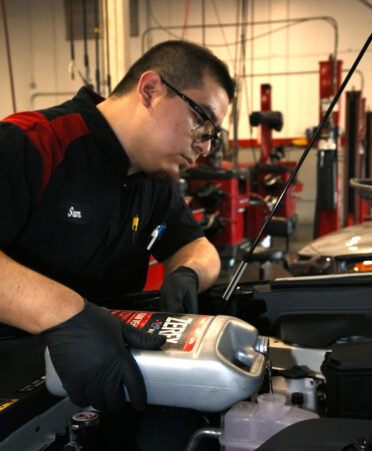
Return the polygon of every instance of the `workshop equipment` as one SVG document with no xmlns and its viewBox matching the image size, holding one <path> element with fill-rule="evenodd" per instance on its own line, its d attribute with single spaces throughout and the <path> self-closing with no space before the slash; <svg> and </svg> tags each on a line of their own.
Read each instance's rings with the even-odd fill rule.
<svg viewBox="0 0 372 451">
<path fill-rule="evenodd" d="M 260 89 L 261 111 L 257 112 L 252 112 L 249 117 L 251 126 L 260 126 L 260 134 L 261 148 L 260 163 L 266 164 L 270 161 L 273 148 L 272 143 L 272 130 L 281 131 L 283 124 L 283 120 L 282 113 L 278 111 L 271 111 L 271 84 L 261 84 Z"/>
<path fill-rule="evenodd" d="M 271 104 L 272 90 L 270 84 L 262 84 L 260 88 L 261 111 L 252 112 L 249 117 L 251 126 L 259 126 L 261 147 L 260 160 L 252 169 L 251 186 L 251 191 L 257 194 L 272 208 L 276 203 L 296 164 L 294 161 L 281 161 L 284 155 L 284 147 L 274 148 L 272 142 L 272 130 L 281 131 L 283 124 L 283 120 L 282 113 L 278 111 L 271 111 Z M 296 178 L 293 183 L 289 188 L 282 200 L 281 204 L 275 216 L 289 219 L 295 224 L 297 220 L 296 211 L 296 197 L 295 193 L 302 191 L 302 185 Z M 267 206 L 263 205 L 257 207 L 252 203 L 247 211 L 247 224 L 249 224 L 247 232 L 248 238 L 253 239 L 256 237 L 267 215 Z"/>
<path fill-rule="evenodd" d="M 323 128 L 329 120 L 334 108 L 346 86 L 364 54 L 369 46 L 372 39 L 372 33 L 365 43 L 340 87 L 333 98 L 327 110 L 323 116 L 319 125 L 315 131 L 309 143 L 300 158 L 297 164 L 293 170 L 289 179 L 278 199 L 276 203 L 271 210 L 258 234 L 250 247 L 243 256 L 243 260 L 239 266 L 232 280 L 229 284 L 223 295 L 223 299 L 227 302 L 222 310 L 225 311 L 229 305 L 230 298 L 254 251 L 261 239 L 267 227 L 277 210 L 291 185 L 294 181 L 298 171 L 312 147 L 315 141 L 319 136 Z"/>
<path fill-rule="evenodd" d="M 215 216 L 220 223 L 219 233 L 208 236 L 208 230 L 205 230 L 206 235 L 217 248 L 220 256 L 223 261 L 235 260 L 238 255 L 240 250 L 248 245 L 247 235 L 246 212 L 249 205 L 250 181 L 250 173 L 248 168 L 226 169 L 207 166 L 200 166 L 188 169 L 186 174 L 189 186 L 189 193 L 193 196 L 189 206 L 194 210 L 198 210 L 203 207 L 207 216 Z"/>
<path fill-rule="evenodd" d="M 340 100 L 336 108 L 330 113 L 319 135 L 317 157 L 317 187 L 314 226 L 314 238 L 325 235 L 340 228 L 340 200 L 338 158 L 338 154 L 340 145 L 339 132 Z M 319 118 L 321 121 L 326 113 L 330 104 L 341 84 L 341 74 L 342 62 L 330 58 L 329 61 L 320 61 L 319 84 L 320 101 Z"/>
<path fill-rule="evenodd" d="M 369 215 L 369 207 L 367 202 L 361 197 L 358 194 L 349 183 L 351 178 L 362 179 L 366 179 L 368 170 L 367 165 L 370 158 L 366 144 L 367 117 L 365 109 L 365 100 L 362 96 L 362 91 L 353 91 L 346 92 L 345 132 L 345 140 L 343 189 L 344 195 L 342 224 L 344 227 L 361 223 L 368 219 Z"/>
<path fill-rule="evenodd" d="M 258 336 L 257 329 L 244 321 L 230 316 L 211 316 L 115 310 L 110 312 L 127 323 L 151 333 L 165 335 L 167 340 L 160 350 L 148 350 L 130 349 L 138 364 L 145 381 L 148 403 L 158 405 L 188 408 L 209 412 L 218 412 L 229 407 L 235 403 L 251 396 L 257 392 L 261 385 L 265 370 L 265 356 L 261 353 L 266 351 L 267 338 Z M 49 352 L 46 350 L 46 386 L 51 393 L 58 396 L 67 396 L 65 391 L 50 359 Z"/>
</svg>

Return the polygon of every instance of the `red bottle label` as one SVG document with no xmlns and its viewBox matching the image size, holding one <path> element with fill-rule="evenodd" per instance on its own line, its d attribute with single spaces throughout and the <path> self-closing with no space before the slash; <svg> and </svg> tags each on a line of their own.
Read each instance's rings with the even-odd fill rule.
<svg viewBox="0 0 372 451">
<path fill-rule="evenodd" d="M 163 350 L 170 349 L 176 349 L 187 352 L 191 352 L 202 336 L 205 329 L 213 316 L 207 316 L 195 315 L 147 312 L 116 310 L 110 312 L 128 324 L 153 334 L 158 334 L 166 336 L 167 340 L 162 347 Z"/>
</svg>

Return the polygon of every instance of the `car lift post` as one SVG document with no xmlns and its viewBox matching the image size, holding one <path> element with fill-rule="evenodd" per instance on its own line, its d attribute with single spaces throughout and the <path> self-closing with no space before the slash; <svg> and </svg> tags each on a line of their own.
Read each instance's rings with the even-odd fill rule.
<svg viewBox="0 0 372 451">
<path fill-rule="evenodd" d="M 339 101 L 322 131 L 318 141 L 317 162 L 317 187 L 315 211 L 314 226 L 314 239 L 334 231 L 340 228 L 340 201 L 339 178 L 338 160 L 339 138 L 338 134 L 340 114 L 340 101 Z M 330 57 L 329 61 L 320 61 L 320 78 L 319 76 L 320 102 L 319 119 L 322 119 L 335 93 L 335 89 L 339 89 L 341 82 L 341 71 L 342 61 L 337 61 L 337 65 L 334 64 L 334 60 Z M 334 81 L 334 69 L 336 65 L 336 87 Z"/>
</svg>

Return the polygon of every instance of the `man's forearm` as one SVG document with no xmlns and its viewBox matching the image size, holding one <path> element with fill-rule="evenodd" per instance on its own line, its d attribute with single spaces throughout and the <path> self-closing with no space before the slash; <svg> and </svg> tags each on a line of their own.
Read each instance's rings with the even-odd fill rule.
<svg viewBox="0 0 372 451">
<path fill-rule="evenodd" d="M 191 268 L 198 274 L 199 282 L 199 292 L 203 291 L 210 287 L 216 280 L 220 272 L 220 259 L 214 246 L 205 238 L 199 238 L 184 246 L 164 262 L 166 271 L 166 275 L 169 274 L 180 266 L 186 266 Z"/>
<path fill-rule="evenodd" d="M 42 275 L 18 263 L 10 258 L 0 251 L 0 322 L 19 328 L 31 333 L 38 333 L 48 328 L 56 325 L 70 318 L 83 309 L 84 305 L 84 299 L 78 294 L 69 288 Z"/>
</svg>

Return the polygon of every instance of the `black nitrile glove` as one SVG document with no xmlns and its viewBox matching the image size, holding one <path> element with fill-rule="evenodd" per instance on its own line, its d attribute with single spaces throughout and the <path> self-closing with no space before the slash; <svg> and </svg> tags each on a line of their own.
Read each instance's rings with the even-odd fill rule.
<svg viewBox="0 0 372 451">
<path fill-rule="evenodd" d="M 181 313 L 185 312 L 190 313 L 197 313 L 198 309 L 198 299 L 197 294 L 199 281 L 197 273 L 192 268 L 181 266 L 167 276 L 165 278 L 161 288 L 160 297 L 160 310 L 166 312 Z"/>
<path fill-rule="evenodd" d="M 165 337 L 160 335 L 152 335 L 125 323 L 104 309 L 91 303 L 87 302 L 83 310 L 68 320 L 41 333 L 42 338 L 49 349 L 51 360 L 72 402 L 82 407 L 91 405 L 99 410 L 114 411 L 121 411 L 124 407 L 125 400 L 124 385 L 128 392 L 130 400 L 135 410 L 139 411 L 144 409 L 146 402 L 146 391 L 143 377 L 137 364 L 127 346 L 144 349 L 156 349 L 165 343 Z"/>
</svg>

